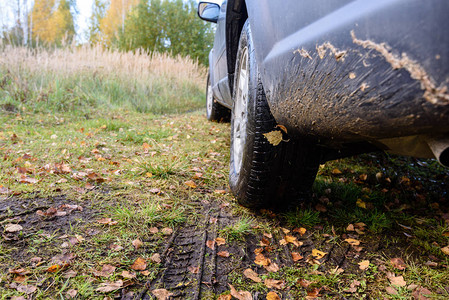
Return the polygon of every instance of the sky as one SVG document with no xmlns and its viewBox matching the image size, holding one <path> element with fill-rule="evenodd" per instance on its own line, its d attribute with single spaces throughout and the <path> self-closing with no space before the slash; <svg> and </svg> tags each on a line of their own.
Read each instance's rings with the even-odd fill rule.
<svg viewBox="0 0 449 300">
<path fill-rule="evenodd" d="M 78 25 L 77 32 L 77 41 L 81 43 L 85 41 L 87 36 L 89 22 L 89 18 L 91 14 L 91 11 L 93 0 L 76 0 L 78 12 L 77 20 L 76 24 Z M 10 27 L 14 22 L 14 17 L 11 5 L 16 0 L 0 0 L 0 29 L 5 27 Z M 220 3 L 224 0 L 208 0 L 216 3 Z M 28 0 L 29 3 L 34 2 L 29 0 Z"/>
</svg>

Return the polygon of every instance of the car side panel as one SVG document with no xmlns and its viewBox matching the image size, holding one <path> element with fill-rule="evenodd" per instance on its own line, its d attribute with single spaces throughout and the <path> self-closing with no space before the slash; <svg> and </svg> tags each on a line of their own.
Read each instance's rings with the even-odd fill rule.
<svg viewBox="0 0 449 300">
<path fill-rule="evenodd" d="M 343 141 L 373 140 L 408 135 L 449 132 L 449 96 L 447 90 L 449 86 L 449 1 L 443 0 L 424 1 L 418 0 L 358 0 L 354 1 L 336 0 L 284 0 L 280 6 L 277 1 L 263 0 L 247 0 L 248 15 L 252 29 L 257 61 L 272 112 L 278 122 L 288 127 L 289 133 L 328 138 Z"/>
</svg>

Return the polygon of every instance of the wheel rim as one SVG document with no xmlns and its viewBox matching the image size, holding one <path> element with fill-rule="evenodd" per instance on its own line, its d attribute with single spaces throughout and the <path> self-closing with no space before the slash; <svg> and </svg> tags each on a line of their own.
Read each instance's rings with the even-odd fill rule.
<svg viewBox="0 0 449 300">
<path fill-rule="evenodd" d="M 248 49 L 245 47 L 242 54 L 238 71 L 238 77 L 236 87 L 237 88 L 233 114 L 233 153 L 234 169 L 237 174 L 239 174 L 242 165 L 243 151 L 246 140 L 247 113 L 248 85 L 248 80 L 249 76 L 248 67 Z"/>
<path fill-rule="evenodd" d="M 209 118 L 212 113 L 213 101 L 213 94 L 210 82 L 208 82 L 207 88 L 206 105 L 207 115 Z"/>
</svg>

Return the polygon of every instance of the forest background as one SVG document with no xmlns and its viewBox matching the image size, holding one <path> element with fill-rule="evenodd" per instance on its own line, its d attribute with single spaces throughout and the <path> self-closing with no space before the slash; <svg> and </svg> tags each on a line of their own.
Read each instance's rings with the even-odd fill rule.
<svg viewBox="0 0 449 300">
<path fill-rule="evenodd" d="M 196 15 L 196 0 L 92 0 L 91 15 L 87 23 L 88 28 L 82 37 L 76 37 L 76 28 L 83 24 L 77 24 L 81 19 L 76 17 L 79 13 L 76 0 L 14 0 L 2 5 L 2 10 L 10 12 L 8 22 L 3 22 L 0 31 L 0 40 L 3 45 L 10 44 L 17 46 L 38 47 L 62 47 L 75 44 L 85 44 L 100 45 L 106 48 L 123 51 L 145 50 L 147 52 L 169 53 L 174 56 L 178 55 L 187 56 L 203 64 L 207 64 L 207 57 L 213 42 L 213 28 L 211 24 L 201 21 Z"/>
</svg>

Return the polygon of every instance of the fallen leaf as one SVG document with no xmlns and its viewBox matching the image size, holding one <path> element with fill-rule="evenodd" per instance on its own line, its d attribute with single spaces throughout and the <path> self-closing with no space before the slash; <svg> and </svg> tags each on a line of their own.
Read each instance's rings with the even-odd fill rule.
<svg viewBox="0 0 449 300">
<path fill-rule="evenodd" d="M 121 280 L 119 280 L 115 282 L 110 282 L 100 283 L 99 287 L 95 290 L 99 292 L 106 293 L 111 292 L 119 289 L 123 287 L 123 281 Z"/>
<path fill-rule="evenodd" d="M 136 250 L 140 248 L 142 245 L 143 247 L 143 242 L 141 240 L 137 239 L 136 239 L 132 241 L 132 245 L 134 246 Z"/>
<path fill-rule="evenodd" d="M 17 269 L 9 269 L 9 273 L 14 274 L 20 275 L 22 276 L 26 275 L 30 273 L 31 272 L 23 268 L 19 268 Z"/>
<path fill-rule="evenodd" d="M 358 198 L 360 199 L 357 199 L 356 204 L 358 207 L 366 209 L 367 208 L 366 205 L 366 201 L 365 203 L 362 199 Z"/>
<path fill-rule="evenodd" d="M 137 271 L 141 271 L 145 270 L 147 266 L 147 261 L 140 257 L 138 257 L 130 267 L 132 269 Z"/>
<path fill-rule="evenodd" d="M 332 174 L 334 175 L 338 175 L 343 173 L 338 169 L 336 168 L 332 170 Z"/>
<path fill-rule="evenodd" d="M 270 259 L 265 257 L 262 253 L 260 253 L 256 255 L 255 260 L 254 262 L 259 265 L 264 266 L 268 266 L 271 262 L 271 260 Z"/>
<path fill-rule="evenodd" d="M 150 229 L 149 227 L 149 232 L 152 234 L 157 234 L 159 231 L 160 230 L 156 227 L 151 227 Z"/>
<path fill-rule="evenodd" d="M 141 271 L 140 274 L 144 276 L 148 276 L 152 273 L 147 270 L 144 271 Z"/>
<path fill-rule="evenodd" d="M 369 268 L 370 261 L 368 260 L 364 260 L 358 263 L 360 271 L 361 270 L 365 270 Z"/>
<path fill-rule="evenodd" d="M 219 300 L 231 300 L 232 298 L 233 297 L 229 294 L 227 295 L 221 295 L 216 299 Z"/>
<path fill-rule="evenodd" d="M 198 274 L 199 270 L 199 267 L 189 266 L 188 269 L 192 274 Z"/>
<path fill-rule="evenodd" d="M 125 270 L 126 271 L 122 271 L 122 273 L 120 275 L 125 278 L 128 279 L 132 279 L 136 277 L 136 274 L 134 272 L 130 272 Z"/>
<path fill-rule="evenodd" d="M 173 229 L 166 227 L 168 228 L 163 228 L 161 231 L 163 235 L 171 235 L 173 233 Z"/>
<path fill-rule="evenodd" d="M 216 249 L 215 248 L 215 241 L 211 240 L 207 240 L 206 242 L 206 246 L 212 250 Z"/>
<path fill-rule="evenodd" d="M 218 256 L 226 258 L 230 256 L 229 252 L 225 251 L 221 251 L 217 253 Z"/>
<path fill-rule="evenodd" d="M 112 275 L 115 271 L 116 267 L 108 264 L 106 264 L 102 266 L 102 270 L 100 271 L 94 270 L 93 273 L 95 276 L 102 277 L 108 277 Z"/>
<path fill-rule="evenodd" d="M 270 288 L 283 289 L 285 285 L 285 281 L 281 280 L 269 279 L 265 279 L 264 283 L 266 287 Z"/>
<path fill-rule="evenodd" d="M 158 263 L 157 264 L 161 263 L 161 259 L 160 254 L 156 253 L 154 254 L 150 257 L 150 261 L 154 263 Z"/>
<path fill-rule="evenodd" d="M 343 241 L 345 241 L 349 243 L 350 245 L 354 246 L 358 246 L 360 243 L 360 241 L 352 238 L 348 238 Z"/>
<path fill-rule="evenodd" d="M 275 272 L 279 271 L 279 266 L 275 263 L 274 262 L 270 263 L 268 266 L 264 266 L 265 269 L 269 272 Z"/>
<path fill-rule="evenodd" d="M 278 130 L 276 130 L 266 133 L 263 134 L 267 140 L 271 145 L 275 146 L 279 145 L 282 142 L 283 138 L 282 132 Z"/>
<path fill-rule="evenodd" d="M 184 182 L 184 184 L 193 189 L 197 188 L 197 185 L 191 180 Z"/>
<path fill-rule="evenodd" d="M 307 231 L 306 228 L 300 227 L 302 228 L 296 228 L 292 231 L 295 232 L 301 235 L 302 237 L 306 232 Z"/>
<path fill-rule="evenodd" d="M 20 292 L 28 294 L 30 294 L 34 293 L 37 289 L 37 287 L 32 285 L 26 285 L 22 284 L 17 287 L 17 291 Z"/>
<path fill-rule="evenodd" d="M 419 287 L 415 289 L 412 294 L 413 298 L 413 299 L 420 300 L 424 300 L 429 299 L 431 298 L 427 296 L 433 295 L 431 294 L 433 293 L 429 290 L 423 287 Z"/>
<path fill-rule="evenodd" d="M 313 282 L 305 279 L 300 279 L 296 282 L 302 287 L 306 288 Z"/>
<path fill-rule="evenodd" d="M 272 238 L 272 234 L 270 233 L 263 233 L 263 235 L 267 238 L 271 239 Z"/>
<path fill-rule="evenodd" d="M 386 292 L 391 295 L 397 295 L 398 293 L 396 289 L 393 287 L 389 286 L 385 288 Z"/>
<path fill-rule="evenodd" d="M 116 221 L 112 221 L 112 219 L 110 218 L 103 218 L 96 221 L 98 222 L 98 223 L 106 225 L 115 225 L 119 223 Z"/>
<path fill-rule="evenodd" d="M 406 265 L 402 258 L 396 257 L 398 258 L 392 258 L 390 261 L 394 268 L 401 270 L 404 270 L 406 267 Z"/>
<path fill-rule="evenodd" d="M 324 257 L 327 253 L 321 251 L 316 249 L 313 249 L 312 252 L 312 256 L 316 258 L 316 259 L 320 259 Z"/>
<path fill-rule="evenodd" d="M 285 228 L 281 227 L 281 229 L 284 234 L 287 234 L 291 231 Z"/>
<path fill-rule="evenodd" d="M 165 289 L 156 289 L 151 291 L 151 293 L 159 300 L 165 300 L 169 299 L 169 297 L 173 296 L 173 293 L 172 293 Z"/>
<path fill-rule="evenodd" d="M 354 230 L 354 225 L 353 224 L 349 224 L 346 229 L 348 231 L 354 231 L 355 229 Z"/>
<path fill-rule="evenodd" d="M 406 282 L 401 274 L 401 276 L 395 276 L 394 273 L 387 272 L 387 278 L 388 278 L 391 284 L 397 286 L 402 287 L 406 286 Z"/>
<path fill-rule="evenodd" d="M 58 264 L 57 264 L 50 266 L 47 270 L 47 272 L 54 273 L 60 270 L 61 268 L 62 267 Z"/>
<path fill-rule="evenodd" d="M 310 289 L 307 290 L 307 294 L 306 298 L 307 300 L 316 299 L 319 295 L 320 288 L 315 288 L 317 287 Z"/>
<path fill-rule="evenodd" d="M 17 232 L 22 230 L 24 228 L 21 225 L 17 224 L 8 224 L 6 225 L 5 226 L 5 231 L 11 233 Z"/>
<path fill-rule="evenodd" d="M 261 281 L 261 279 L 259 278 L 257 273 L 251 269 L 247 268 L 249 269 L 246 269 L 243 273 L 244 276 L 254 281 L 255 282 L 260 283 Z"/>
<path fill-rule="evenodd" d="M 449 244 L 448 246 L 441 248 L 441 250 L 444 254 L 449 255 Z"/>
<path fill-rule="evenodd" d="M 298 261 L 302 259 L 303 259 L 303 255 L 302 257 L 298 252 L 291 252 L 291 255 L 294 262 Z"/>
<path fill-rule="evenodd" d="M 265 247 L 270 245 L 270 241 L 268 239 L 264 238 L 261 238 L 263 239 L 259 242 L 259 246 Z"/>
<path fill-rule="evenodd" d="M 297 238 L 293 236 L 288 235 L 287 234 L 284 238 L 287 243 L 291 243 L 298 247 L 302 246 L 303 244 L 303 242 L 297 241 Z"/>
<path fill-rule="evenodd" d="M 281 300 L 281 299 L 276 293 L 271 291 L 271 292 L 268 293 L 266 297 L 267 300 Z"/>
<path fill-rule="evenodd" d="M 228 284 L 230 287 L 231 291 L 231 295 L 239 300 L 251 300 L 253 299 L 251 293 L 247 291 L 236 291 L 234 287 L 230 284 Z"/>
<path fill-rule="evenodd" d="M 219 246 L 226 244 L 226 240 L 223 238 L 217 237 L 215 240 L 215 241 L 218 247 Z"/>
<path fill-rule="evenodd" d="M 68 290 L 66 294 L 68 297 L 69 298 L 75 298 L 78 293 L 78 291 L 74 289 L 69 289 L 71 290 Z"/>
</svg>

